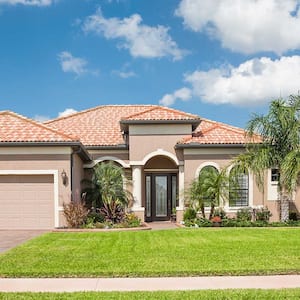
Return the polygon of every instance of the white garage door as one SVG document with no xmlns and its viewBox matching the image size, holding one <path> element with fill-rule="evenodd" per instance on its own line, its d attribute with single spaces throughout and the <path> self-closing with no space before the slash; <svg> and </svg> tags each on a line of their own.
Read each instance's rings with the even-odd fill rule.
<svg viewBox="0 0 300 300">
<path fill-rule="evenodd" d="M 53 175 L 0 175 L 0 229 L 49 229 L 54 228 L 54 208 Z"/>
</svg>

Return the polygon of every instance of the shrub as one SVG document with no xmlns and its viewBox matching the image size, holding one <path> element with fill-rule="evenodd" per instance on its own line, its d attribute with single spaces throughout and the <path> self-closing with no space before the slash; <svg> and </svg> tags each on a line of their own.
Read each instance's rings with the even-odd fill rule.
<svg viewBox="0 0 300 300">
<path fill-rule="evenodd" d="M 113 224 L 120 223 L 124 220 L 125 216 L 125 213 L 123 205 L 119 202 L 114 200 L 111 200 L 111 201 L 103 203 L 103 206 L 100 210 L 100 211 L 104 216 L 105 220 L 109 222 L 112 222 Z"/>
<path fill-rule="evenodd" d="M 270 211 L 269 212 L 268 208 L 263 208 L 256 210 L 256 221 L 260 221 L 269 222 L 269 220 L 272 215 Z"/>
<path fill-rule="evenodd" d="M 211 221 L 204 218 L 199 218 L 195 221 L 195 225 L 196 224 L 200 227 L 212 227 L 212 223 Z"/>
<path fill-rule="evenodd" d="M 63 213 L 66 219 L 67 225 L 72 228 L 77 228 L 83 225 L 87 219 L 88 211 L 84 204 L 85 203 L 72 201 L 73 202 L 71 202 L 67 204 L 63 203 Z"/>
<path fill-rule="evenodd" d="M 125 216 L 124 222 L 124 226 L 127 227 L 140 227 L 141 225 L 141 220 L 133 213 L 127 213 Z"/>
<path fill-rule="evenodd" d="M 289 213 L 289 220 L 296 221 L 298 220 L 297 212 L 293 211 L 292 211 L 290 212 Z"/>
<path fill-rule="evenodd" d="M 224 209 L 220 208 L 216 208 L 218 209 L 215 209 L 213 216 L 213 217 L 218 216 L 219 216 L 222 220 L 226 218 L 226 211 L 225 213 Z"/>
<path fill-rule="evenodd" d="M 93 223 L 99 222 L 101 223 L 105 221 L 105 218 L 103 214 L 97 211 L 91 211 L 90 213 L 89 211 L 88 218 L 92 219 Z"/>
<path fill-rule="evenodd" d="M 191 221 L 195 219 L 196 219 L 197 214 L 196 210 L 192 207 L 187 207 L 184 213 L 183 218 L 184 222 L 186 223 L 187 221 Z"/>
<path fill-rule="evenodd" d="M 251 221 L 252 217 L 252 212 L 251 208 L 246 207 L 248 208 L 243 208 L 238 210 L 237 213 L 237 220 L 242 221 Z"/>
</svg>

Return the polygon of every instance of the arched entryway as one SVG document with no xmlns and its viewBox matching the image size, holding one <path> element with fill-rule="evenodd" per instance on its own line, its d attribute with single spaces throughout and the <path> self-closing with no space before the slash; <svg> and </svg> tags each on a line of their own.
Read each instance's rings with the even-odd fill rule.
<svg viewBox="0 0 300 300">
<path fill-rule="evenodd" d="M 160 155 L 148 160 L 144 166 L 145 190 L 144 194 L 145 196 L 145 220 L 149 222 L 154 221 L 163 221 L 170 220 L 171 213 L 175 210 L 178 205 L 178 167 L 174 161 L 168 157 Z"/>
</svg>

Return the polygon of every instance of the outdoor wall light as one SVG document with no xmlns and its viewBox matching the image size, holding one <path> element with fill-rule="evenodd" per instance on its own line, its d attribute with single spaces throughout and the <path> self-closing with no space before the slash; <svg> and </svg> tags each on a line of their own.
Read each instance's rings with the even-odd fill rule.
<svg viewBox="0 0 300 300">
<path fill-rule="evenodd" d="M 68 180 L 67 174 L 66 173 L 64 169 L 61 174 L 61 178 L 62 178 L 63 185 L 66 185 Z"/>
</svg>

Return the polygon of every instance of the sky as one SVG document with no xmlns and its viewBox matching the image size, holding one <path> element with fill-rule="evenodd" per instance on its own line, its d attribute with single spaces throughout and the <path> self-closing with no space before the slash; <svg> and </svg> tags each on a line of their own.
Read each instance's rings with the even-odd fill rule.
<svg viewBox="0 0 300 300">
<path fill-rule="evenodd" d="M 253 113 L 262 114 L 267 112 L 268 103 L 273 99 L 286 98 L 292 94 L 299 94 L 300 86 L 300 0 L 92 0 L 0 0 L 0 110 L 10 110 L 34 119 L 41 121 L 102 105 L 115 104 L 148 104 L 163 105 L 243 128 Z"/>
</svg>

